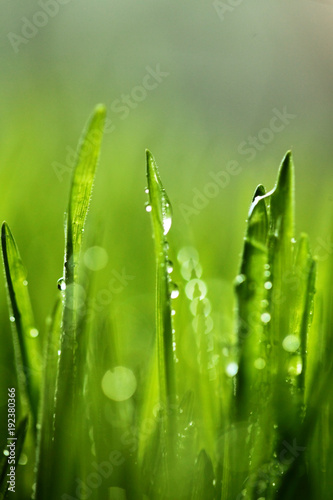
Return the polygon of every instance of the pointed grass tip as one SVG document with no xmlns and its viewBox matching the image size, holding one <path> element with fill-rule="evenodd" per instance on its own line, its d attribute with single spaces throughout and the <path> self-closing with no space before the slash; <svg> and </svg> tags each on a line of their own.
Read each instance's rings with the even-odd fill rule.
<svg viewBox="0 0 333 500">
<path fill-rule="evenodd" d="M 288 185 L 292 185 L 294 176 L 294 168 L 292 152 L 289 149 L 285 155 L 280 165 L 278 177 L 276 186 L 287 187 Z"/>
<path fill-rule="evenodd" d="M 97 114 L 104 115 L 102 116 L 106 115 L 106 106 L 104 104 L 100 103 L 95 106 L 95 108 L 94 113 Z"/>
</svg>

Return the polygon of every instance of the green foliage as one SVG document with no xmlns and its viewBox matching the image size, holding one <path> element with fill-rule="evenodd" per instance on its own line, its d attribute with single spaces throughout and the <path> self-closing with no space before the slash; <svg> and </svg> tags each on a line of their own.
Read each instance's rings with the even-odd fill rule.
<svg viewBox="0 0 333 500">
<path fill-rule="evenodd" d="M 39 333 L 35 326 L 33 314 L 28 289 L 28 285 L 26 273 L 14 238 L 7 224 L 3 223 L 1 232 L 2 252 L 7 286 L 10 318 L 12 325 L 12 335 L 15 354 L 16 367 L 20 389 L 24 406 L 30 405 L 34 426 L 37 422 L 38 404 L 41 379 L 41 361 L 39 339 L 38 337 Z"/>
<path fill-rule="evenodd" d="M 316 262 L 311 253 L 308 238 L 303 234 L 296 240 L 294 208 L 295 203 L 294 168 L 290 151 L 283 159 L 275 188 L 267 193 L 261 184 L 256 189 L 249 211 L 239 272 L 235 280 L 235 331 L 227 333 L 223 325 L 215 325 L 210 315 L 212 307 L 196 249 L 187 247 L 177 252 L 184 281 L 176 285 L 169 255 L 173 250 L 168 241 L 172 220 L 171 204 L 162 184 L 154 156 L 146 150 L 147 196 L 146 209 L 152 219 L 156 276 L 154 345 L 146 346 L 150 362 L 145 366 L 128 364 L 134 346 L 126 341 L 126 332 L 118 332 L 110 312 L 86 314 L 94 294 L 90 272 L 82 265 L 83 235 L 102 139 L 106 110 L 98 105 L 79 143 L 66 220 L 64 274 L 59 283 L 60 293 L 44 334 L 43 362 L 28 292 L 26 274 L 15 242 L 6 222 L 2 228 L 2 247 L 20 397 L 19 414 L 30 414 L 31 422 L 24 447 L 36 454 L 33 471 L 18 469 L 17 480 L 21 485 L 20 500 L 28 499 L 34 483 L 33 499 L 44 500 L 90 498 L 95 499 L 118 498 L 150 500 L 164 499 L 209 500 L 245 499 L 330 498 L 332 452 L 329 443 L 332 392 L 329 385 L 333 364 L 327 354 L 331 340 L 329 333 L 330 317 L 325 319 L 320 300 L 315 307 Z M 17 429 L 17 460 L 22 450 L 27 422 L 25 417 Z M 0 498 L 4 498 L 7 466 L 3 457 L 0 467 Z M 189 324 L 184 295 L 190 300 L 193 329 Z M 328 349 L 316 350 L 319 341 Z M 180 293 L 180 307 L 173 301 Z"/>
</svg>

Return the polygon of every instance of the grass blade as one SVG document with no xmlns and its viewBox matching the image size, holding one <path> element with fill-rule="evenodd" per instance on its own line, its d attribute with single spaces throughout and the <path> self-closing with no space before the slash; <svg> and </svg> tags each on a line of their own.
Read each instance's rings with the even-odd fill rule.
<svg viewBox="0 0 333 500">
<path fill-rule="evenodd" d="M 79 271 L 78 267 L 82 243 L 83 232 L 90 201 L 96 169 L 99 157 L 105 119 L 105 106 L 99 105 L 95 110 L 84 132 L 78 148 L 78 158 L 73 175 L 67 216 L 64 273 L 60 286 L 63 293 L 63 310 L 61 330 L 61 353 L 59 358 L 57 375 L 54 420 L 54 428 L 53 465 L 55 473 L 54 477 L 62 477 L 62 482 L 53 482 L 53 498 L 58 498 L 65 488 L 67 492 L 74 491 L 73 477 L 80 472 L 80 462 L 75 460 L 75 448 L 79 446 L 78 442 L 73 444 L 78 437 L 75 421 L 79 414 L 82 403 L 82 380 L 78 380 L 76 354 L 78 346 L 78 341 L 83 342 L 83 338 L 79 338 L 80 331 L 78 329 L 79 315 L 77 311 L 79 283 Z M 71 449 L 68 448 L 67 442 L 72 442 Z M 82 323 L 80 330 L 84 330 Z M 60 457 L 63 462 L 60 466 Z"/>
<path fill-rule="evenodd" d="M 205 451 L 206 450 L 201 450 L 198 457 L 195 465 L 194 474 L 194 479 L 191 500 L 198 500 L 207 499 L 214 500 L 216 497 L 214 482 L 215 477 L 213 467 L 211 460 Z"/>
<path fill-rule="evenodd" d="M 153 231 L 155 243 L 156 269 L 156 320 L 157 352 L 159 368 L 159 373 L 160 395 L 162 402 L 168 404 L 176 395 L 175 379 L 174 356 L 173 344 L 174 340 L 172 331 L 171 310 L 171 297 L 178 294 L 171 283 L 167 270 L 168 262 L 168 245 L 166 236 L 171 226 L 172 217 L 171 212 L 171 205 L 161 181 L 155 160 L 152 154 L 147 149 L 146 154 L 147 176 L 149 196 L 149 205 L 152 216 Z"/>
<path fill-rule="evenodd" d="M 259 407 L 254 403 L 258 398 L 258 392 L 253 389 L 257 386 L 259 370 L 255 370 L 256 363 L 266 364 L 266 345 L 264 335 L 264 325 L 261 318 L 265 313 L 262 304 L 267 298 L 267 291 L 265 287 L 265 268 L 268 258 L 267 236 L 268 232 L 268 218 L 266 204 L 264 197 L 265 191 L 263 186 L 259 186 L 256 190 L 250 210 L 240 271 L 236 281 L 237 308 L 239 360 L 239 368 L 236 379 L 237 394 L 236 407 L 240 420 L 248 418 L 253 409 Z"/>
<path fill-rule="evenodd" d="M 65 263 L 65 283 L 67 286 L 71 280 L 77 279 L 77 275 L 76 271 L 81 248 L 83 232 L 91 197 L 97 164 L 99 158 L 106 112 L 104 105 L 98 105 L 95 109 L 94 113 L 83 136 L 79 145 L 78 161 L 75 168 L 71 188 L 69 202 L 67 224 L 67 233 Z"/>
<path fill-rule="evenodd" d="M 44 355 L 43 378 L 40 410 L 39 415 L 39 425 L 37 445 L 36 476 L 35 500 L 42 500 L 48 495 L 49 487 L 49 482 L 52 475 L 52 466 L 49 457 L 51 454 L 53 430 L 53 412 L 56 382 L 56 374 L 57 370 L 58 354 L 60 346 L 60 332 L 62 308 L 60 300 L 58 300 L 52 313 Z"/>
<path fill-rule="evenodd" d="M 21 394 L 27 398 L 33 418 L 34 429 L 37 422 L 39 393 L 41 377 L 41 357 L 38 331 L 35 326 L 34 318 L 29 295 L 26 271 L 23 265 L 19 251 L 13 236 L 8 225 L 4 222 L 2 226 L 1 240 L 2 246 L 2 251 L 7 287 L 9 302 L 10 316 L 12 327 L 13 340 L 16 362 L 16 366 Z"/>
</svg>

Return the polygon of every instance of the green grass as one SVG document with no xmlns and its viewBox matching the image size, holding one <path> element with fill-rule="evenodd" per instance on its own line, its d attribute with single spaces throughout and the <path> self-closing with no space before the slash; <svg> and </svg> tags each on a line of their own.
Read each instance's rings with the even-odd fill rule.
<svg viewBox="0 0 333 500">
<path fill-rule="evenodd" d="M 5 222 L 2 228 L 2 248 L 17 379 L 17 461 L 22 456 L 16 472 L 16 493 L 8 492 L 8 498 L 47 500 L 91 498 L 98 500 L 112 499 L 263 500 L 302 498 L 307 499 L 330 499 L 332 485 L 331 412 L 332 341 L 330 332 L 331 272 L 328 263 L 326 276 L 316 277 L 316 259 L 312 256 L 307 236 L 295 234 L 295 174 L 291 152 L 282 160 L 275 188 L 267 192 L 261 184 L 257 187 L 250 205 L 239 271 L 234 282 L 234 322 L 231 330 L 218 321 L 217 302 L 225 309 L 226 296 L 213 297 L 204 279 L 198 251 L 190 245 L 176 250 L 169 242 L 172 232 L 172 207 L 162 183 L 154 156 L 146 150 L 147 210 L 152 222 L 156 274 L 154 343 L 145 345 L 150 362 L 133 369 L 127 362 L 130 352 L 135 357 L 135 344 L 112 322 L 112 314 L 91 307 L 97 295 L 92 271 L 83 260 L 86 244 L 84 231 L 101 146 L 105 113 L 104 106 L 97 106 L 83 133 L 73 174 L 65 225 L 65 249 L 63 277 L 58 281 L 59 295 L 44 332 L 39 333 L 35 325 L 25 269 L 12 233 Z M 8 464 L 5 454 L 0 462 L 0 498 L 5 498 Z M 136 241 L 129 234 L 135 259 Z M 170 255 L 177 255 L 178 264 L 170 261 Z M 228 256 L 221 256 L 224 265 L 228 266 Z"/>
</svg>

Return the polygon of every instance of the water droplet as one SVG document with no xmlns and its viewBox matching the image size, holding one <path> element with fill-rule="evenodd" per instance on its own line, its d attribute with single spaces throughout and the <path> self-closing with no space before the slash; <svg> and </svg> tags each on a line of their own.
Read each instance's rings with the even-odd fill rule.
<svg viewBox="0 0 333 500">
<path fill-rule="evenodd" d="M 185 292 L 187 296 L 190 300 L 197 298 L 204 299 L 207 293 L 207 287 L 205 283 L 201 280 L 197 279 L 191 279 L 187 284 L 185 288 Z"/>
<path fill-rule="evenodd" d="M 179 295 L 179 291 L 178 286 L 174 283 L 173 282 L 169 284 L 170 294 L 171 299 L 176 299 Z"/>
<path fill-rule="evenodd" d="M 270 269 L 270 265 L 269 264 L 265 264 L 264 267 L 267 271 L 268 270 Z"/>
<path fill-rule="evenodd" d="M 5 456 L 9 456 L 9 451 L 5 449 L 4 451 L 3 449 L 3 455 Z"/>
<path fill-rule="evenodd" d="M 59 357 L 61 354 L 61 350 L 58 350 L 57 352 Z"/>
<path fill-rule="evenodd" d="M 9 320 L 10 318 L 10 322 L 15 322 L 15 317 L 14 316 L 10 316 Z"/>
<path fill-rule="evenodd" d="M 167 235 L 171 227 L 172 223 L 172 208 L 169 200 L 165 191 L 166 190 L 163 190 L 162 195 L 162 222 L 164 233 L 164 235 Z"/>
<path fill-rule="evenodd" d="M 173 271 L 173 264 L 171 260 L 168 260 L 167 263 L 167 271 L 170 275 Z"/>
<path fill-rule="evenodd" d="M 273 285 L 272 282 L 268 281 L 264 284 L 265 289 L 268 290 L 272 289 Z"/>
<path fill-rule="evenodd" d="M 176 312 L 173 308 L 171 311 L 171 315 L 173 316 L 176 315 Z"/>
<path fill-rule="evenodd" d="M 176 350 L 176 342 L 173 342 L 172 345 L 174 353 Z"/>
<path fill-rule="evenodd" d="M 288 373 L 291 375 L 296 376 L 301 374 L 303 366 L 302 364 L 302 360 L 301 356 L 292 356 L 292 357 L 289 362 L 288 369 Z"/>
<path fill-rule="evenodd" d="M 271 276 L 271 272 L 269 271 L 265 271 L 264 273 L 264 277 L 269 278 Z"/>
<path fill-rule="evenodd" d="M 28 281 L 26 280 L 24 280 L 23 283 L 24 286 L 27 286 L 28 285 Z"/>
<path fill-rule="evenodd" d="M 296 243 L 296 239 L 294 238 L 293 238 L 290 240 L 292 241 L 290 242 L 295 244 Z"/>
<path fill-rule="evenodd" d="M 261 301 L 261 304 L 263 308 L 264 308 L 268 307 L 269 303 L 268 300 L 265 299 Z"/>
<path fill-rule="evenodd" d="M 65 280 L 62 276 L 57 282 L 58 289 L 62 291 L 65 291 L 66 289 L 66 285 Z"/>
<path fill-rule="evenodd" d="M 235 279 L 235 284 L 238 285 L 239 285 L 245 282 L 246 280 L 246 276 L 243 274 L 239 274 Z"/>
<path fill-rule="evenodd" d="M 147 194 L 149 194 L 149 189 L 146 187 L 144 192 Z"/>
<path fill-rule="evenodd" d="M 39 333 L 39 331 L 35 328 L 31 328 L 29 332 L 29 335 L 33 338 L 34 338 L 38 337 Z"/>
<path fill-rule="evenodd" d="M 146 212 L 150 212 L 152 211 L 152 207 L 148 202 L 145 206 L 145 207 Z"/>
<path fill-rule="evenodd" d="M 271 319 L 271 315 L 267 312 L 261 315 L 261 319 L 264 324 L 265 324 L 269 323 Z"/>
<path fill-rule="evenodd" d="M 255 368 L 259 370 L 260 370 L 264 369 L 266 365 L 266 361 L 262 358 L 257 358 L 254 363 Z"/>
<path fill-rule="evenodd" d="M 283 348 L 288 352 L 296 352 L 297 350 L 300 346 L 300 342 L 299 338 L 295 335 L 292 334 L 285 337 L 282 343 Z"/>
<path fill-rule="evenodd" d="M 238 372 L 238 364 L 236 362 L 232 362 L 228 364 L 226 368 L 226 374 L 230 377 L 231 377 L 235 376 Z"/>
<path fill-rule="evenodd" d="M 101 384 L 103 392 L 108 398 L 117 401 L 124 401 L 132 397 L 136 390 L 137 386 L 137 381 L 133 371 L 126 367 L 122 366 L 118 366 L 113 369 L 106 372 L 103 377 Z"/>
</svg>

